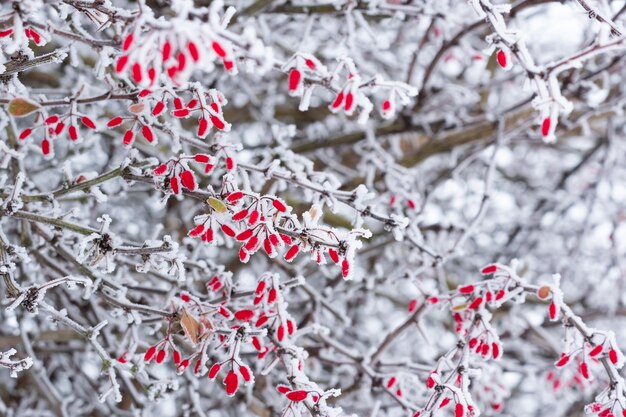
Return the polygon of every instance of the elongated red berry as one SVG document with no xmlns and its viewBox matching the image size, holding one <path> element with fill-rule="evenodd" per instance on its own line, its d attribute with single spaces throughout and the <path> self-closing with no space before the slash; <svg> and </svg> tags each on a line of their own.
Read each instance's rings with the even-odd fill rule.
<svg viewBox="0 0 626 417">
<path fill-rule="evenodd" d="M 454 408 L 454 417 L 463 417 L 463 416 L 465 413 L 465 408 L 462 403 L 457 403 L 455 407 Z"/>
<path fill-rule="evenodd" d="M 300 249 L 301 248 L 297 245 L 294 245 L 289 249 L 285 255 L 285 259 L 286 261 L 290 261 L 293 260 L 298 253 Z"/>
<path fill-rule="evenodd" d="M 579 368 L 580 372 L 585 379 L 589 379 L 589 375 L 588 366 L 586 362 L 581 362 Z"/>
<path fill-rule="evenodd" d="M 149 142 L 152 143 L 154 140 L 154 135 L 152 129 L 148 126 L 147 125 L 143 125 L 141 129 L 142 134 L 145 139 Z"/>
<path fill-rule="evenodd" d="M 469 306 L 470 309 L 477 309 L 482 305 L 483 299 L 482 297 L 477 297 Z"/>
<path fill-rule="evenodd" d="M 224 49 L 221 44 L 216 41 L 213 41 L 212 44 L 212 48 L 215 52 L 220 58 L 225 58 L 226 56 L 226 52 Z"/>
<path fill-rule="evenodd" d="M 555 364 L 556 367 L 562 367 L 566 365 L 569 361 L 570 360 L 570 356 L 566 355 L 562 355 L 562 356 Z"/>
<path fill-rule="evenodd" d="M 547 117 L 543 120 L 541 128 L 541 132 L 544 137 L 548 136 L 548 135 L 550 131 L 551 123 L 551 119 L 548 117 Z"/>
<path fill-rule="evenodd" d="M 289 77 L 289 90 L 293 92 L 294 91 L 299 87 L 301 78 L 301 73 L 298 69 L 294 68 L 290 70 Z"/>
<path fill-rule="evenodd" d="M 206 154 L 198 154 L 194 155 L 194 160 L 199 163 L 208 163 L 210 160 L 210 156 Z"/>
<path fill-rule="evenodd" d="M 117 70 L 115 71 L 119 73 L 123 71 L 124 71 L 129 60 L 129 57 L 125 55 L 123 55 L 118 58 L 115 69 Z"/>
<path fill-rule="evenodd" d="M 231 237 L 234 237 L 235 235 L 235 231 L 225 224 L 221 226 L 222 231 L 227 235 Z"/>
<path fill-rule="evenodd" d="M 131 130 L 127 130 L 124 135 L 123 140 L 123 144 L 126 146 L 128 146 L 133 142 L 134 138 L 134 132 Z"/>
<path fill-rule="evenodd" d="M 199 121 L 197 135 L 200 137 L 204 137 L 206 134 L 208 130 L 208 121 L 204 118 L 200 118 Z"/>
<path fill-rule="evenodd" d="M 245 245 L 245 249 L 249 251 L 253 251 L 257 248 L 259 240 L 257 236 L 252 236 Z"/>
<path fill-rule="evenodd" d="M 89 117 L 85 116 L 84 115 L 81 119 L 81 122 L 87 127 L 91 129 L 96 129 L 96 125 L 95 124 Z"/>
<path fill-rule="evenodd" d="M 276 301 L 277 297 L 277 291 L 275 288 L 271 288 L 268 294 L 267 302 L 270 304 L 274 303 Z"/>
<path fill-rule="evenodd" d="M 343 92 L 339 92 L 336 97 L 331 106 L 333 109 L 337 109 L 340 107 L 344 100 L 344 94 Z"/>
<path fill-rule="evenodd" d="M 218 129 L 220 130 L 224 130 L 226 125 L 225 124 L 223 120 L 219 117 L 214 115 L 210 115 L 210 119 L 212 124 Z"/>
<path fill-rule="evenodd" d="M 127 51 L 130 47 L 131 46 L 134 39 L 134 35 L 131 33 L 124 40 L 122 49 L 123 51 Z"/>
<path fill-rule="evenodd" d="M 187 46 L 190 55 L 193 61 L 196 62 L 199 60 L 199 51 L 195 43 L 191 41 L 190 41 Z"/>
<path fill-rule="evenodd" d="M 174 177 L 171 177 L 170 180 L 170 186 L 175 195 L 180 193 L 180 190 L 178 178 Z"/>
<path fill-rule="evenodd" d="M 43 139 L 41 145 L 41 147 L 43 155 L 47 156 L 50 155 L 51 149 L 50 145 L 50 141 L 47 139 Z"/>
<path fill-rule="evenodd" d="M 62 122 L 58 122 L 56 126 L 54 131 L 55 135 L 59 135 L 63 130 L 65 126 L 66 125 Z"/>
<path fill-rule="evenodd" d="M 346 111 L 348 111 L 352 110 L 353 105 L 354 101 L 354 96 L 351 91 L 346 94 L 345 105 L 344 107 Z"/>
<path fill-rule="evenodd" d="M 205 230 L 205 229 L 204 225 L 200 224 L 202 225 L 198 225 L 191 230 L 188 234 L 193 237 L 199 236 L 203 234 Z"/>
<path fill-rule="evenodd" d="M 598 355 L 602 352 L 603 348 L 603 345 L 596 345 L 589 353 L 590 357 L 594 357 Z"/>
<path fill-rule="evenodd" d="M 345 258 L 342 262 L 341 267 L 342 276 L 345 278 L 347 278 L 349 274 L 350 268 L 350 264 L 348 260 L 346 259 Z"/>
<path fill-rule="evenodd" d="M 474 286 L 472 285 L 466 285 L 459 288 L 459 293 L 464 294 L 470 294 L 474 292 Z"/>
<path fill-rule="evenodd" d="M 26 128 L 20 133 L 19 138 L 20 140 L 24 140 L 25 139 L 32 133 L 32 129 L 30 128 Z"/>
<path fill-rule="evenodd" d="M 164 62 L 168 60 L 171 55 L 171 44 L 170 42 L 166 40 L 163 45 L 162 52 L 162 59 Z"/>
<path fill-rule="evenodd" d="M 232 203 L 235 203 L 244 196 L 243 192 L 239 191 L 234 191 L 228 195 L 227 200 Z"/>
<path fill-rule="evenodd" d="M 239 378 L 236 373 L 232 371 L 228 371 L 228 373 L 224 379 L 224 384 L 226 387 L 226 394 L 230 396 L 234 396 L 236 392 L 239 387 Z"/>
<path fill-rule="evenodd" d="M 611 348 L 609 351 L 609 358 L 612 363 L 615 364 L 618 362 L 618 354 L 616 350 Z"/>
<path fill-rule="evenodd" d="M 245 310 L 240 310 L 236 312 L 235 313 L 235 317 L 237 320 L 246 321 L 250 321 L 254 316 L 254 311 L 249 309 L 243 309 Z"/>
<path fill-rule="evenodd" d="M 237 240 L 242 241 L 248 240 L 252 235 L 253 234 L 253 230 L 251 229 L 246 229 L 238 234 L 236 237 Z"/>
<path fill-rule="evenodd" d="M 120 125 L 123 121 L 122 117 L 118 117 L 115 117 L 112 119 L 107 123 L 107 127 L 112 128 Z"/>
<path fill-rule="evenodd" d="M 279 211 L 281 212 L 285 212 L 286 211 L 286 207 L 280 200 L 276 199 L 275 198 L 272 202 L 273 206 Z"/>
<path fill-rule="evenodd" d="M 168 164 L 161 164 L 154 169 L 153 172 L 156 175 L 160 175 L 164 174 L 167 170 L 168 168 Z"/>
<path fill-rule="evenodd" d="M 493 344 L 492 342 L 492 355 L 494 359 L 497 359 L 500 355 L 500 348 L 498 344 L 494 342 Z"/>
<path fill-rule="evenodd" d="M 233 215 L 232 219 L 234 220 L 232 221 L 238 221 L 242 220 L 246 218 L 248 214 L 248 210 L 247 209 L 243 209 Z"/>
<path fill-rule="evenodd" d="M 292 391 L 287 393 L 286 396 L 290 401 L 297 402 L 303 401 L 307 396 L 308 395 L 307 391 L 301 390 L 297 390 L 299 391 Z"/>
<path fill-rule="evenodd" d="M 193 191 L 196 187 L 196 183 L 195 178 L 192 172 L 188 170 L 184 170 L 180 175 L 182 185 L 189 190 Z"/>
<path fill-rule="evenodd" d="M 218 374 L 221 368 L 221 366 L 219 363 L 215 363 L 210 369 L 208 374 L 208 378 L 210 379 L 214 379 Z"/>
<path fill-rule="evenodd" d="M 156 346 L 152 346 L 150 347 L 149 347 L 144 356 L 144 361 L 148 362 L 151 361 L 154 356 L 156 352 Z"/>
<path fill-rule="evenodd" d="M 141 65 L 137 62 L 133 64 L 132 69 L 132 74 L 133 78 L 136 83 L 140 83 L 141 82 L 143 77 L 142 74 L 142 69 Z"/>
<path fill-rule="evenodd" d="M 76 141 L 78 138 L 78 134 L 76 126 L 72 125 L 68 128 L 68 133 L 72 141 Z"/>
<path fill-rule="evenodd" d="M 249 382 L 251 379 L 251 373 L 248 367 L 244 365 L 242 365 L 241 367 L 240 365 L 239 371 L 244 381 Z"/>
<path fill-rule="evenodd" d="M 498 64 L 503 68 L 506 68 L 508 63 L 507 62 L 507 57 L 506 53 L 502 50 L 499 50 L 497 53 L 497 60 Z"/>
<path fill-rule="evenodd" d="M 186 63 L 187 61 L 186 56 L 183 52 L 179 52 L 177 56 L 178 70 L 179 71 L 183 71 L 186 67 Z"/>
<path fill-rule="evenodd" d="M 158 101 L 153 109 L 152 114 L 155 116 L 157 116 L 161 114 L 165 108 L 165 103 L 160 101 L 159 103 Z"/>
<path fill-rule="evenodd" d="M 483 275 L 487 275 L 495 273 L 497 270 L 497 265 L 492 265 L 494 264 L 484 267 L 481 271 L 481 272 Z"/>
<path fill-rule="evenodd" d="M 181 109 L 175 110 L 171 113 L 176 117 L 179 118 L 182 118 L 188 116 L 190 113 L 189 109 L 185 108 Z"/>
<path fill-rule="evenodd" d="M 24 32 L 28 38 L 33 40 L 35 43 L 35 44 L 39 45 L 41 41 L 41 37 L 37 31 L 34 30 L 36 29 L 30 28 L 26 28 Z"/>
<path fill-rule="evenodd" d="M 53 124 L 57 123 L 59 119 L 58 115 L 51 115 L 45 119 L 45 124 Z"/>
<path fill-rule="evenodd" d="M 557 315 L 557 307 L 555 303 L 553 302 L 551 302 L 549 308 L 549 316 L 551 320 L 555 320 Z"/>
</svg>

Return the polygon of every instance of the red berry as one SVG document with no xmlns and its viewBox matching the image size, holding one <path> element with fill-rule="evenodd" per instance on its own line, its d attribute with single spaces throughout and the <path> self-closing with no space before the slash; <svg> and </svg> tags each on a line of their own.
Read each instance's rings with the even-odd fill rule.
<svg viewBox="0 0 626 417">
<path fill-rule="evenodd" d="M 132 33 L 131 33 L 124 40 L 122 49 L 123 51 L 127 51 L 130 47 L 133 41 L 134 37 Z"/>
<path fill-rule="evenodd" d="M 558 367 L 562 367 L 566 365 L 569 361 L 570 360 L 570 356 L 564 354 L 556 363 L 555 366 Z"/>
<path fill-rule="evenodd" d="M 19 138 L 20 140 L 24 140 L 25 139 L 32 133 L 32 129 L 30 128 L 26 128 L 20 133 Z"/>
<path fill-rule="evenodd" d="M 170 180 L 170 186 L 174 194 L 179 194 L 180 190 L 179 186 L 179 182 L 177 178 L 175 177 L 171 177 Z"/>
<path fill-rule="evenodd" d="M 235 313 L 235 317 L 237 320 L 244 321 L 250 321 L 254 316 L 254 311 L 249 309 L 243 309 L 245 310 L 240 310 L 236 312 Z"/>
<path fill-rule="evenodd" d="M 107 123 L 107 127 L 112 128 L 120 125 L 123 121 L 122 117 L 118 117 L 115 117 L 112 119 Z"/>
<path fill-rule="evenodd" d="M 215 52 L 220 58 L 225 58 L 226 56 L 226 52 L 223 48 L 221 44 L 216 41 L 213 41 L 212 44 L 212 48 Z"/>
<path fill-rule="evenodd" d="M 123 138 L 123 143 L 125 146 L 129 146 L 133 142 L 134 138 L 134 132 L 131 130 L 127 130 L 124 135 Z"/>
<path fill-rule="evenodd" d="M 151 346 L 146 352 L 144 356 L 144 361 L 148 362 L 151 361 L 154 356 L 156 352 L 156 346 Z"/>
<path fill-rule="evenodd" d="M 463 404 L 457 403 L 455 407 L 455 417 L 463 417 L 465 412 Z"/>
<path fill-rule="evenodd" d="M 145 125 L 143 125 L 141 129 L 142 134 L 145 139 L 149 142 L 152 143 L 154 140 L 154 136 L 153 132 L 149 126 Z"/>
<path fill-rule="evenodd" d="M 224 380 L 227 395 L 232 396 L 235 394 L 238 388 L 239 384 L 238 377 L 236 373 L 231 370 L 228 373 Z"/>
<path fill-rule="evenodd" d="M 68 132 L 70 139 L 74 141 L 78 139 L 77 127 L 73 126 L 73 125 L 69 127 Z"/>
<path fill-rule="evenodd" d="M 550 130 L 551 124 L 551 119 L 548 117 L 543 120 L 541 130 L 543 137 L 548 136 Z"/>
<path fill-rule="evenodd" d="M 291 391 L 286 394 L 286 396 L 290 401 L 297 402 L 303 401 L 307 397 L 308 393 L 306 391 L 302 390 L 297 390 L 299 391 Z"/>
<path fill-rule="evenodd" d="M 167 170 L 168 168 L 168 164 L 161 164 L 154 169 L 153 172 L 156 175 L 160 175 L 164 174 Z"/>
<path fill-rule="evenodd" d="M 251 379 L 251 374 L 249 368 L 246 366 L 241 366 L 239 369 L 239 371 L 244 381 L 249 382 Z"/>
<path fill-rule="evenodd" d="M 164 350 L 166 349 L 162 349 L 157 352 L 156 361 L 159 364 L 163 362 L 167 354 L 168 353 Z"/>
<path fill-rule="evenodd" d="M 193 61 L 197 62 L 199 59 L 199 52 L 197 47 L 195 43 L 190 41 L 187 46 L 188 49 L 191 57 Z"/>
<path fill-rule="evenodd" d="M 601 353 L 603 349 L 603 345 L 597 345 L 599 346 L 595 346 L 589 353 L 589 356 L 593 357 L 596 356 Z"/>
<path fill-rule="evenodd" d="M 41 141 L 41 152 L 45 155 L 47 156 L 50 155 L 50 141 L 47 139 L 45 139 Z"/>
<path fill-rule="evenodd" d="M 487 275 L 492 274 L 497 271 L 497 266 L 495 265 L 488 265 L 481 270 L 481 272 L 483 275 Z"/>
<path fill-rule="evenodd" d="M 507 66 L 507 57 L 506 53 L 502 50 L 499 50 L 497 54 L 497 61 L 499 65 L 503 68 L 506 68 Z"/>
<path fill-rule="evenodd" d="M 464 294 L 470 294 L 474 292 L 474 286 L 472 285 L 467 285 L 459 288 L 459 293 Z"/>
<path fill-rule="evenodd" d="M 300 249 L 301 248 L 297 245 L 294 245 L 289 249 L 285 255 L 285 259 L 286 261 L 290 261 L 293 260 L 298 253 Z"/>
<path fill-rule="evenodd" d="M 96 129 L 96 125 L 95 124 L 89 117 L 85 116 L 84 115 L 81 119 L 81 122 L 87 127 L 91 129 Z"/>
<path fill-rule="evenodd" d="M 159 103 L 158 101 L 153 109 L 152 114 L 155 116 L 157 116 L 162 113 L 165 108 L 165 103 L 160 101 Z"/>
<path fill-rule="evenodd" d="M 182 185 L 189 190 L 193 191 L 196 187 L 196 183 L 195 178 L 192 172 L 188 170 L 184 170 L 180 175 Z"/>
<path fill-rule="evenodd" d="M 289 76 L 289 90 L 291 91 L 295 91 L 298 87 L 300 83 L 301 78 L 301 74 L 299 70 L 295 68 L 294 68 L 290 71 Z"/>
<path fill-rule="evenodd" d="M 208 122 L 206 119 L 202 118 L 198 120 L 200 121 L 199 122 L 197 134 L 200 137 L 204 137 L 206 134 L 208 130 Z"/>
</svg>

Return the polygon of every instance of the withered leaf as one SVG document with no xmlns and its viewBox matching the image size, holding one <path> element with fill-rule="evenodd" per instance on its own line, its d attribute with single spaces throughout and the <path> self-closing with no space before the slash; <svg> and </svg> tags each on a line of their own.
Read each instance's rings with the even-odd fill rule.
<svg viewBox="0 0 626 417">
<path fill-rule="evenodd" d="M 39 104 L 28 99 L 24 98 L 14 98 L 9 102 L 8 107 L 8 111 L 10 115 L 17 117 L 21 117 L 26 116 L 34 112 L 40 108 Z"/>
</svg>

